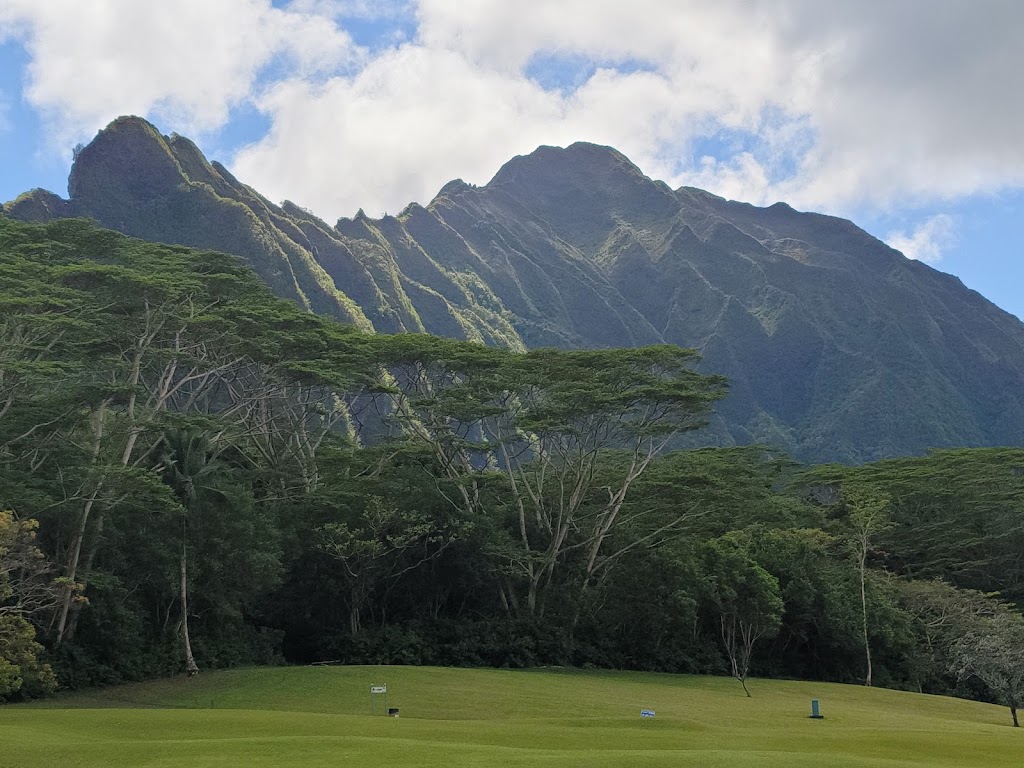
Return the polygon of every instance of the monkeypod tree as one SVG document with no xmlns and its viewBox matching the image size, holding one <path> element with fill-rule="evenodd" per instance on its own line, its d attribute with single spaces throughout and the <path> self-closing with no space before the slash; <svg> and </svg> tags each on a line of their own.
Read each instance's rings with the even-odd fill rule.
<svg viewBox="0 0 1024 768">
<path fill-rule="evenodd" d="M 428 446 L 437 472 L 455 489 L 450 500 L 470 518 L 485 516 L 483 484 L 489 475 L 503 478 L 509 537 L 493 554 L 504 565 L 499 594 L 508 611 L 534 616 L 544 613 L 546 593 L 572 562 L 574 572 L 561 580 L 573 581 L 581 594 L 626 551 L 610 546 L 631 488 L 678 434 L 702 427 L 713 403 L 727 392 L 724 378 L 696 373 L 691 367 L 700 359 L 694 351 L 667 345 L 631 349 L 566 351 L 545 349 L 524 353 L 466 345 L 442 339 L 407 336 L 390 338 L 377 354 L 387 372 L 376 394 L 385 401 L 397 433 Z M 652 542 L 679 522 L 670 520 L 648 535 Z"/>
<path fill-rule="evenodd" d="M 1019 727 L 1018 710 L 1024 703 L 1024 616 L 1005 604 L 991 601 L 989 615 L 976 618 L 961 636 L 952 645 L 951 653 L 954 669 L 960 679 L 975 678 L 983 682 L 999 702 L 1009 707 L 1014 728 Z"/>
<path fill-rule="evenodd" d="M 747 543 L 742 536 L 729 534 L 706 543 L 703 553 L 704 584 L 706 597 L 718 621 L 722 643 L 729 663 L 732 676 L 740 682 L 747 697 L 751 695 L 746 683 L 755 646 L 759 640 L 775 636 L 781 624 L 784 607 L 778 580 L 757 563 L 747 550 Z"/>
</svg>

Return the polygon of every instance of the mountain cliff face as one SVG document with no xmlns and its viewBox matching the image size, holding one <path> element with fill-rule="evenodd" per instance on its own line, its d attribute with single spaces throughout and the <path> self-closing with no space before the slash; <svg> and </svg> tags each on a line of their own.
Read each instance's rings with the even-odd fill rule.
<svg viewBox="0 0 1024 768">
<path fill-rule="evenodd" d="M 610 148 L 580 143 L 564 149 L 546 147 L 510 161 L 482 188 L 454 180 L 426 207 L 412 204 L 397 217 L 340 219 L 334 228 L 289 202 L 276 206 L 203 157 L 193 143 L 179 136 L 166 137 L 140 118 L 120 118 L 80 153 L 70 176 L 68 201 L 37 189 L 4 206 L 8 215 L 26 220 L 86 215 L 122 232 L 147 239 L 221 250 L 244 257 L 275 291 L 315 311 L 382 332 L 420 331 L 514 347 L 603 347 L 668 342 L 701 350 L 705 368 L 729 376 L 733 388 L 707 438 L 724 443 L 769 442 L 806 461 L 861 461 L 946 446 L 1022 445 L 1024 438 L 1024 325 L 951 277 L 908 259 L 845 220 L 796 211 L 782 203 L 762 209 L 689 188 L 674 190 L 643 175 L 628 159 Z"/>
</svg>

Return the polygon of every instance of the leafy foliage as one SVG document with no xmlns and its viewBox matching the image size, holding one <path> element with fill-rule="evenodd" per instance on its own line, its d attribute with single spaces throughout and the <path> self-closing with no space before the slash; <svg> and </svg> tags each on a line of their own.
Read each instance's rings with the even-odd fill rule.
<svg viewBox="0 0 1024 768">
<path fill-rule="evenodd" d="M 39 659 L 44 648 L 35 641 L 35 630 L 28 618 L 40 616 L 54 605 L 55 589 L 44 554 L 35 545 L 36 521 L 17 520 L 10 511 L 0 511 L 0 702 L 15 695 L 30 696 L 50 692 L 57 686 L 52 669 Z"/>
<path fill-rule="evenodd" d="M 733 676 L 740 682 L 747 696 L 751 695 L 746 684 L 755 645 L 761 639 L 775 636 L 780 626 L 784 606 L 778 581 L 745 552 L 739 540 L 731 535 L 707 543 L 704 552 L 707 595 L 718 617 L 722 639 Z"/>
</svg>

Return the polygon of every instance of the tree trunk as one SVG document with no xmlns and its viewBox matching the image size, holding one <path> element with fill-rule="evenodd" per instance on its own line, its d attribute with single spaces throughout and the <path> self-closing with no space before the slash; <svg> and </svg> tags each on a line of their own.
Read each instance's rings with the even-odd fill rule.
<svg viewBox="0 0 1024 768">
<path fill-rule="evenodd" d="M 74 599 L 75 585 L 82 548 L 86 535 L 91 512 L 99 497 L 102 487 L 102 479 L 97 484 L 85 502 L 79 520 L 79 524 L 69 552 L 65 575 L 69 582 L 64 589 L 59 614 L 56 642 L 58 646 L 65 638 L 69 614 Z M 91 420 L 93 439 L 91 450 L 91 463 L 96 465 L 101 449 L 104 432 L 107 401 L 103 401 L 93 414 Z"/>
<path fill-rule="evenodd" d="M 872 686 L 872 662 L 868 631 L 868 624 L 866 600 L 866 552 L 862 550 L 860 561 L 860 588 L 862 607 L 863 636 L 866 656 L 866 671 L 865 684 L 868 688 Z"/>
<path fill-rule="evenodd" d="M 1019 725 L 1017 709 L 1016 705 L 1011 705 L 1010 708 L 1013 723 L 1013 727 L 1020 727 Z"/>
<path fill-rule="evenodd" d="M 67 585 L 63 589 L 57 629 L 56 645 L 60 645 L 64 639 L 69 615 L 74 597 L 75 589 L 74 585 L 78 574 L 78 567 L 82 546 L 86 533 L 90 514 L 99 493 L 98 487 L 85 502 L 79 521 L 79 525 L 70 548 L 66 570 Z"/>
<path fill-rule="evenodd" d="M 180 564 L 180 570 L 181 582 L 180 587 L 181 621 L 186 663 L 186 672 L 189 677 L 199 674 L 199 669 L 194 659 L 191 646 L 188 622 L 187 579 L 187 556 L 184 541 L 183 543 Z"/>
<path fill-rule="evenodd" d="M 542 574 L 536 573 L 531 573 L 529 581 L 527 596 L 527 606 L 528 612 L 531 617 L 535 616 L 537 612 L 537 601 L 539 582 Z"/>
<path fill-rule="evenodd" d="M 360 628 L 360 614 L 359 607 L 354 598 L 353 598 L 349 609 L 350 631 L 351 635 L 354 637 L 359 634 Z"/>
<path fill-rule="evenodd" d="M 88 585 L 96 555 L 102 538 L 105 514 L 103 504 L 95 517 L 95 522 L 91 546 L 80 571 L 80 575 L 77 581 L 76 588 L 84 592 Z M 83 606 L 82 601 L 74 601 L 71 606 L 70 616 L 68 617 L 66 631 L 63 638 L 69 642 L 74 638 Z"/>
</svg>

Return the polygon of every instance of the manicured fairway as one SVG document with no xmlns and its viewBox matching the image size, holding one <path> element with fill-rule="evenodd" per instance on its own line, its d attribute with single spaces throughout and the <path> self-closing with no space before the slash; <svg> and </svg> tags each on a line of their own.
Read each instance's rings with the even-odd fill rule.
<svg viewBox="0 0 1024 768">
<path fill-rule="evenodd" d="M 750 700 L 732 679 L 608 672 L 467 670 L 400 667 L 314 667 L 256 669 L 204 674 L 199 677 L 127 686 L 28 705 L 0 707 L 0 768 L 150 766 L 224 767 L 353 766 L 400 768 L 407 766 L 572 766 L 602 768 L 606 766 L 855 767 L 995 768 L 1024 765 L 1024 729 L 1012 729 L 1006 709 L 972 702 L 850 686 L 797 682 L 753 681 Z M 390 705 L 401 709 L 400 718 L 370 717 L 370 684 L 388 684 Z M 820 698 L 826 720 L 809 720 L 810 698 Z M 640 719 L 643 708 L 656 710 L 655 719 Z"/>
</svg>

